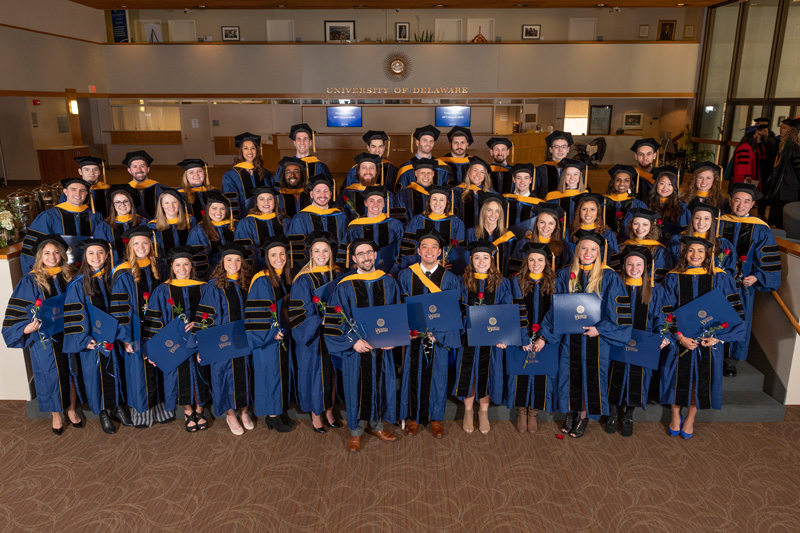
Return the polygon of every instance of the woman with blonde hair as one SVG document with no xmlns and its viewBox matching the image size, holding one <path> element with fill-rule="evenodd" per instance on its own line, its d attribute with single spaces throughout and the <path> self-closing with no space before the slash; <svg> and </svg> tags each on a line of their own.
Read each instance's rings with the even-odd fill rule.
<svg viewBox="0 0 800 533">
<path fill-rule="evenodd" d="M 185 198 L 188 211 L 198 220 L 202 218 L 206 209 L 206 194 L 210 191 L 214 190 L 211 185 L 207 171 L 207 165 L 202 159 L 185 159 L 177 165 L 183 168 L 184 172 L 181 180 L 181 186 L 178 190 Z"/>
<path fill-rule="evenodd" d="M 338 269 L 335 264 L 337 245 L 334 235 L 321 231 L 313 231 L 306 239 L 306 244 L 310 251 L 310 261 L 304 265 L 295 277 L 292 284 L 289 303 L 289 318 L 296 349 L 298 397 L 301 409 L 311 413 L 313 431 L 325 434 L 324 423 L 333 428 L 341 428 L 341 423 L 336 421 L 333 412 L 336 390 L 336 372 L 331 361 L 331 356 L 326 346 L 323 332 L 324 306 L 328 303 L 314 292 L 334 280 L 338 275 Z"/>
<path fill-rule="evenodd" d="M 587 191 L 587 186 L 586 165 L 581 161 L 565 158 L 557 164 L 560 171 L 559 185 L 557 189 L 549 192 L 544 201 L 557 204 L 565 211 L 566 215 L 569 220 L 573 219 L 575 208 L 575 201 L 574 197 Z"/>
<path fill-rule="evenodd" d="M 497 249 L 494 259 L 498 263 L 498 267 L 505 276 L 509 267 L 509 259 L 517 239 L 513 232 L 509 231 L 506 226 L 507 207 L 505 199 L 497 193 L 488 193 L 480 192 L 478 196 L 478 203 L 480 207 L 480 213 L 476 225 L 467 230 L 466 241 L 468 245 L 472 242 L 490 240 Z"/>
<path fill-rule="evenodd" d="M 32 251 L 34 258 L 33 269 L 24 275 L 15 287 L 7 306 L 2 332 L 6 345 L 11 348 L 27 348 L 30 354 L 39 411 L 51 413 L 53 434 L 61 435 L 65 426 L 62 413 L 65 409 L 70 422 L 77 428 L 83 428 L 83 421 L 75 410 L 77 386 L 75 379 L 70 375 L 70 355 L 63 350 L 64 331 L 49 336 L 40 331 L 44 322 L 32 311 L 38 309 L 45 300 L 65 293 L 73 274 L 71 266 L 67 262 L 66 251 L 68 247 L 59 235 L 45 235 L 36 242 Z"/>
<path fill-rule="evenodd" d="M 723 194 L 721 180 L 721 167 L 709 161 L 693 164 L 693 174 L 691 179 L 685 179 L 680 194 L 681 200 L 688 205 L 697 200 L 701 202 L 715 207 L 725 214 L 729 212 L 728 201 Z"/>
<path fill-rule="evenodd" d="M 163 257 L 171 249 L 178 247 L 186 246 L 190 231 L 196 224 L 195 218 L 189 215 L 186 209 L 183 197 L 176 189 L 162 187 L 162 192 L 158 199 L 155 218 L 147 223 L 147 227 L 155 231 L 155 243 L 159 247 L 157 254 Z"/>
<path fill-rule="evenodd" d="M 491 180 L 491 168 L 486 162 L 479 158 L 473 157 L 461 184 L 455 185 L 455 203 L 456 213 L 464 223 L 465 228 L 469 228 L 474 227 L 477 222 L 480 207 L 478 199 L 479 192 L 493 192 Z"/>
</svg>

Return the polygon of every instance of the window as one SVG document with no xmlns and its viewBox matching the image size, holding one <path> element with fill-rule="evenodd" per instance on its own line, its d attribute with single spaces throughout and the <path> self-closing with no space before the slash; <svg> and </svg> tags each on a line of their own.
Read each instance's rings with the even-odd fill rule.
<svg viewBox="0 0 800 533">
<path fill-rule="evenodd" d="M 564 131 L 570 132 L 574 135 L 587 135 L 589 110 L 589 100 L 571 100 L 567 99 L 565 103 L 564 126 Z"/>
</svg>

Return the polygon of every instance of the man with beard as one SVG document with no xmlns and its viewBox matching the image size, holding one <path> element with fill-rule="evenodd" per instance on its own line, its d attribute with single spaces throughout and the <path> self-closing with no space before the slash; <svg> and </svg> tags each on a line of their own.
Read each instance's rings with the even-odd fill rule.
<svg viewBox="0 0 800 533">
<path fill-rule="evenodd" d="M 296 153 L 294 157 L 301 160 L 306 164 L 308 176 L 314 176 L 319 174 L 323 174 L 332 178 L 332 174 L 326 164 L 322 162 L 315 156 L 310 154 L 313 148 L 315 151 L 315 142 L 314 137 L 315 133 L 307 123 L 301 123 L 291 126 L 289 137 L 292 140 Z M 280 166 L 275 174 L 280 176 L 281 168 Z"/>
<path fill-rule="evenodd" d="M 464 182 L 464 176 L 470 164 L 470 158 L 466 153 L 468 148 L 474 141 L 473 137 L 469 128 L 455 126 L 449 131 L 447 135 L 450 146 L 450 152 L 440 159 L 446 163 L 450 168 L 451 172 L 450 182 L 440 185 L 449 185 L 454 186 Z"/>
<path fill-rule="evenodd" d="M 308 188 L 311 204 L 303 209 L 293 217 L 286 232 L 291 244 L 291 256 L 293 264 L 299 267 L 305 264 L 309 259 L 308 251 L 305 245 L 306 236 L 313 231 L 327 231 L 336 237 L 337 242 L 342 242 L 347 224 L 347 217 L 344 212 L 337 208 L 330 207 L 334 189 L 334 183 L 331 177 L 324 174 L 319 174 L 310 178 Z"/>
<path fill-rule="evenodd" d="M 432 153 L 435 143 L 440 134 L 440 130 L 429 124 L 429 125 L 418 128 L 414 131 L 413 136 L 415 140 L 415 155 L 398 169 L 397 178 L 396 182 L 391 186 L 391 190 L 397 191 L 413 182 L 415 178 L 415 170 L 414 163 L 420 159 L 432 159 L 436 163 L 436 167 L 434 167 L 436 184 L 440 185 L 444 185 L 450 182 L 451 178 L 451 173 L 450 168 L 445 162 L 440 159 L 433 158 Z"/>
<path fill-rule="evenodd" d="M 311 200 L 306 189 L 306 176 L 307 168 L 305 162 L 295 157 L 283 157 L 279 164 L 278 182 L 280 202 L 286 216 L 293 217 L 301 210 L 311 204 Z"/>
<path fill-rule="evenodd" d="M 490 164 L 492 185 L 494 190 L 503 194 L 511 193 L 514 187 L 512 179 L 509 173 L 509 169 L 508 158 L 513 145 L 509 139 L 496 137 L 492 137 L 486 143 L 489 148 L 491 159 Z"/>
<path fill-rule="evenodd" d="M 109 188 L 105 181 L 104 163 L 102 159 L 93 157 L 77 157 L 73 159 L 79 164 L 78 173 L 79 177 L 91 185 L 87 201 L 93 213 L 100 213 L 104 218 L 108 215 L 107 208 L 107 201 L 106 194 Z M 62 193 L 58 203 L 62 203 L 66 201 L 66 196 Z"/>
<path fill-rule="evenodd" d="M 637 198 L 645 202 L 650 191 L 654 184 L 654 180 L 652 175 L 652 171 L 657 158 L 660 145 L 654 138 L 648 138 L 635 141 L 631 148 L 635 155 L 636 166 L 635 168 L 638 173 L 638 183 L 634 185 Z"/>
<path fill-rule="evenodd" d="M 389 142 L 389 138 L 384 131 L 369 130 L 361 137 L 367 145 L 367 152 L 380 158 L 381 164 L 377 178 L 377 184 L 386 186 L 386 185 L 396 182 L 398 169 L 383 156 L 387 153 Z M 348 171 L 345 181 L 345 187 L 349 186 L 359 181 L 358 176 L 358 163 Z"/>
<path fill-rule="evenodd" d="M 157 200 L 161 193 L 161 185 L 154 180 L 148 178 L 150 168 L 153 158 L 145 151 L 141 150 L 127 153 L 122 163 L 126 166 L 132 179 L 128 184 L 139 194 L 140 200 L 140 205 L 139 209 L 140 215 L 144 217 L 148 220 L 154 219 L 156 214 Z"/>
<path fill-rule="evenodd" d="M 380 184 L 378 173 L 381 164 L 381 160 L 380 156 L 363 152 L 353 158 L 356 162 L 357 176 L 357 181 L 342 190 L 336 202 L 336 206 L 343 210 L 348 216 L 349 221 L 366 214 L 364 203 L 365 198 L 363 194 L 366 188 Z"/>
<path fill-rule="evenodd" d="M 534 182 L 531 189 L 534 196 L 544 199 L 548 192 L 557 190 L 561 171 L 559 164 L 562 160 L 566 158 L 573 143 L 573 138 L 571 133 L 557 130 L 548 135 L 545 139 L 550 157 L 545 163 L 536 167 Z"/>
<path fill-rule="evenodd" d="M 347 228 L 340 252 L 339 264 L 343 267 L 347 267 L 346 260 L 346 244 L 359 239 L 366 239 L 375 243 L 379 249 L 380 257 L 391 263 L 382 266 L 387 270 L 392 266 L 398 253 L 399 245 L 404 233 L 404 228 L 401 222 L 387 215 L 387 199 L 390 194 L 386 188 L 381 186 L 367 186 L 364 191 L 359 193 L 362 199 L 366 214 L 351 221 Z"/>
</svg>

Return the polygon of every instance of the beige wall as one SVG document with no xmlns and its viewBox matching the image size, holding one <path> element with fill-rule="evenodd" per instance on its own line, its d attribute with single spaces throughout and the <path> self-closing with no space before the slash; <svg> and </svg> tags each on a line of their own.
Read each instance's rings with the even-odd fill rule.
<svg viewBox="0 0 800 533">
<path fill-rule="evenodd" d="M 97 42 L 106 42 L 105 16 L 103 11 L 87 7 L 77 3 L 65 0 L 0 0 L 0 23 Z"/>
<path fill-rule="evenodd" d="M 24 97 L 0 97 L 0 144 L 8 181 L 39 179 L 38 165 L 32 131 L 30 114 Z"/>
</svg>

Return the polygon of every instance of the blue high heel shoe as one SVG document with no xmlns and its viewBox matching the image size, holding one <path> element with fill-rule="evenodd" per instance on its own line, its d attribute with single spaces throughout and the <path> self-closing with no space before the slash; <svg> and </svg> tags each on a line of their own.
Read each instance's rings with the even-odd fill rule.
<svg viewBox="0 0 800 533">
<path fill-rule="evenodd" d="M 680 435 L 683 435 L 682 424 L 683 426 L 683 417 L 681 413 L 680 415 L 680 429 L 678 430 L 672 430 L 669 426 L 668 429 L 668 435 L 672 437 Z"/>
<path fill-rule="evenodd" d="M 680 436 L 685 440 L 691 439 L 693 437 L 693 433 L 687 433 L 683 430 L 682 425 L 684 424 L 681 424 Z"/>
</svg>

